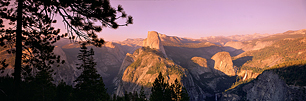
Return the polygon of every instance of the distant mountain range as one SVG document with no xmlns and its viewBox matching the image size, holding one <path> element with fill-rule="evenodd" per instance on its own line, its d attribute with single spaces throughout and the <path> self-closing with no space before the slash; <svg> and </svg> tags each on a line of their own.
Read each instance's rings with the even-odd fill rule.
<svg viewBox="0 0 306 101">
<path fill-rule="evenodd" d="M 128 39 L 124 41 L 116 42 L 107 42 L 100 48 L 92 46 L 87 46 L 94 49 L 95 53 L 94 57 L 97 64 L 97 70 L 102 76 L 109 93 L 123 95 L 126 90 L 128 92 L 139 91 L 143 85 L 147 98 L 150 94 L 150 87 L 160 71 L 164 75 L 166 81 L 172 84 L 176 78 L 186 87 L 192 101 L 215 100 L 263 100 L 288 100 L 296 98 L 300 100 L 306 97 L 305 92 L 298 95 L 291 92 L 300 92 L 306 89 L 306 84 L 295 85 L 286 83 L 282 75 L 286 74 L 279 75 L 279 70 L 276 74 L 271 68 L 284 63 L 299 61 L 306 61 L 306 29 L 295 31 L 289 31 L 277 34 L 256 34 L 244 35 L 203 37 L 198 39 L 183 38 L 161 34 L 155 31 L 149 31 L 146 39 Z M 82 73 L 76 69 L 76 64 L 80 62 L 76 59 L 80 49 L 78 44 L 70 43 L 69 39 L 62 39 L 55 44 L 54 54 L 61 55 L 61 59 L 67 62 L 59 67 L 53 67 L 56 73 L 54 77 L 56 83 L 63 79 L 68 85 L 74 85 L 74 80 Z M 12 55 L 7 54 L 4 48 L 0 48 L 1 59 L 7 58 L 12 65 L 13 59 Z M 3 75 L 14 72 L 10 66 Z M 281 98 L 287 94 L 291 96 L 287 98 Z M 286 92 L 284 93 L 277 93 L 273 94 L 273 92 Z M 262 94 L 266 90 L 268 94 Z M 256 97 L 249 95 L 251 94 L 257 95 Z M 300 63 L 302 67 L 306 67 Z"/>
</svg>

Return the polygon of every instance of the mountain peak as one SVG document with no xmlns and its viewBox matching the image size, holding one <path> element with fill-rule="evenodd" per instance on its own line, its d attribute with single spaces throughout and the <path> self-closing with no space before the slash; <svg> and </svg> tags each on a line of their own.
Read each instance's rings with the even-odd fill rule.
<svg viewBox="0 0 306 101">
<path fill-rule="evenodd" d="M 166 58 L 167 56 L 166 54 L 160 38 L 158 32 L 154 31 L 148 31 L 148 35 L 147 37 L 143 42 L 143 47 L 148 47 L 156 49 L 162 52 L 165 56 Z"/>
</svg>

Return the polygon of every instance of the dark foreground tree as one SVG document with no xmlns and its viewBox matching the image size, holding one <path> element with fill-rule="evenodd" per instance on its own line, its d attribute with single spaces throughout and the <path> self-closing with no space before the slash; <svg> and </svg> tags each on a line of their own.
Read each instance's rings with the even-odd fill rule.
<svg viewBox="0 0 306 101">
<path fill-rule="evenodd" d="M 72 86 L 68 85 L 62 80 L 58 85 L 56 89 L 56 96 L 55 100 L 58 101 L 72 101 L 72 92 L 73 90 Z"/>
<path fill-rule="evenodd" d="M 139 94 L 140 92 L 139 97 L 139 101 L 146 101 L 147 100 L 144 92 L 144 87 L 142 86 L 140 91 Z"/>
<path fill-rule="evenodd" d="M 22 98 L 22 100 L 33 101 L 53 101 L 56 95 L 56 85 L 52 83 L 53 79 L 48 71 L 43 70 L 39 72 L 38 72 L 31 82 L 25 82 L 28 84 L 22 85 L 22 88 L 25 89 L 27 90 L 21 90 L 23 91 L 21 95 L 23 95 Z"/>
<path fill-rule="evenodd" d="M 165 95 L 168 95 L 164 93 L 166 93 L 167 86 L 168 86 L 166 82 L 165 84 L 165 81 L 161 73 L 161 71 L 158 76 L 155 80 L 153 84 L 153 86 L 151 90 L 152 93 L 151 93 L 150 97 L 150 101 L 166 101 Z"/>
<path fill-rule="evenodd" d="M 189 101 L 190 98 L 187 91 L 185 87 L 182 87 L 182 91 L 180 95 L 181 97 L 180 101 Z"/>
<path fill-rule="evenodd" d="M 26 45 L 33 44 L 33 41 L 27 42 L 33 38 L 37 43 L 45 42 L 49 45 L 48 41 L 53 43 L 60 39 L 60 38 L 56 36 L 59 32 L 59 29 L 55 29 L 51 24 L 58 22 L 53 18 L 57 15 L 61 17 L 67 29 L 69 38 L 73 40 L 85 40 L 97 46 L 101 46 L 104 42 L 104 39 L 99 39 L 95 33 L 101 31 L 103 27 L 119 28 L 117 26 L 127 26 L 128 24 L 132 24 L 132 16 L 127 16 L 120 5 L 116 8 L 111 7 L 108 0 L 18 0 L 14 1 L 8 0 L 0 0 L 0 15 L 1 19 L 0 24 L 4 20 L 9 21 L 9 26 L 5 27 L 2 26 L 3 24 L 0 25 L 0 35 L 1 33 L 0 41 L 0 45 L 3 46 L 9 43 L 11 43 L 17 48 L 13 48 L 10 52 L 16 54 L 15 62 L 14 75 L 16 97 L 18 101 L 19 95 L 20 84 L 21 78 L 22 69 L 23 60 L 23 55 L 22 51 L 26 49 L 31 49 Z M 122 18 L 126 19 L 126 23 L 120 25 L 115 21 Z M 31 33 L 40 33 L 40 35 L 31 36 Z M 30 68 L 27 72 L 32 70 Z"/>
<path fill-rule="evenodd" d="M 153 86 L 151 90 L 152 94 L 150 96 L 150 101 L 189 101 L 189 97 L 186 89 L 183 87 L 182 86 L 177 79 L 176 79 L 174 83 L 170 85 L 166 82 L 165 82 L 164 78 L 160 72 L 158 76 L 155 80 L 153 84 Z"/>
<path fill-rule="evenodd" d="M 143 86 L 141 90 L 140 89 L 140 94 L 137 93 L 137 91 L 133 91 L 133 93 L 131 92 L 127 93 L 125 90 L 124 96 L 116 96 L 118 95 L 114 94 L 111 100 L 112 101 L 148 101 L 145 96 L 143 89 Z"/>
<path fill-rule="evenodd" d="M 81 46 L 81 49 L 77 59 L 81 61 L 81 64 L 76 64 L 80 66 L 76 68 L 83 71 L 82 72 L 80 76 L 74 81 L 78 83 L 75 86 L 75 91 L 74 95 L 75 99 L 73 100 L 86 101 L 106 101 L 110 98 L 106 91 L 107 91 L 103 82 L 103 81 L 102 77 L 98 74 L 96 68 L 95 70 L 96 63 L 93 58 L 94 52 L 92 48 L 88 51 L 86 46 L 84 42 Z"/>
</svg>

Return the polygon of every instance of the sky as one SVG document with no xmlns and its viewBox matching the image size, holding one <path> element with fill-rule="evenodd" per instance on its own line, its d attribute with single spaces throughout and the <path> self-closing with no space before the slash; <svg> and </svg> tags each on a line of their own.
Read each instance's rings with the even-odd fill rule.
<svg viewBox="0 0 306 101">
<path fill-rule="evenodd" d="M 122 41 L 128 38 L 147 38 L 147 31 L 154 31 L 171 36 L 185 37 L 198 39 L 202 37 L 213 36 L 224 36 L 248 34 L 252 34 L 256 33 L 263 34 L 270 34 L 281 33 L 290 30 L 306 29 L 306 0 L 110 0 L 111 5 L 116 8 L 120 3 L 127 14 L 133 16 L 134 23 L 125 27 L 120 27 L 117 29 L 105 28 L 98 35 L 107 41 Z"/>
</svg>

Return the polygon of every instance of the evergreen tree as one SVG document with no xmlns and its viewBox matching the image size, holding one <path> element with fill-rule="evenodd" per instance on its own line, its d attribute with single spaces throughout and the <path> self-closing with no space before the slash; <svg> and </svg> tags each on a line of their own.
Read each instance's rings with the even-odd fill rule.
<svg viewBox="0 0 306 101">
<path fill-rule="evenodd" d="M 190 99 L 190 98 L 185 87 L 182 87 L 182 93 L 180 94 L 181 98 L 180 101 L 189 101 Z"/>
<path fill-rule="evenodd" d="M 177 79 L 175 80 L 174 84 L 170 85 L 164 81 L 164 79 L 161 73 L 161 71 L 158 76 L 155 80 L 153 84 L 153 86 L 151 90 L 152 94 L 150 96 L 150 101 L 189 101 L 189 97 L 187 92 L 186 90 L 180 83 Z"/>
<path fill-rule="evenodd" d="M 170 88 L 168 84 L 165 82 L 164 78 L 161 73 L 161 71 L 158 76 L 155 80 L 153 84 L 153 88 L 152 86 L 151 91 L 152 92 L 150 96 L 150 101 L 170 101 L 168 100 L 172 98 L 168 96 L 170 95 L 170 96 L 172 95 L 168 93 L 170 93 L 168 89 Z"/>
<path fill-rule="evenodd" d="M 6 101 L 10 101 L 12 100 L 14 96 L 12 96 L 13 92 L 13 88 L 14 80 L 13 78 L 7 75 L 8 76 L 2 77 L 0 77 L 0 96 L 1 100 Z"/>
<path fill-rule="evenodd" d="M 180 94 L 181 96 L 181 91 L 182 87 L 180 83 L 179 83 L 177 79 L 176 79 L 174 83 L 174 84 L 171 85 L 173 92 L 173 96 L 171 97 L 175 98 L 172 100 L 176 101 L 179 101 L 181 99 L 180 96 L 181 98 Z"/>
<path fill-rule="evenodd" d="M 61 81 L 58 85 L 56 89 L 56 99 L 54 100 L 59 101 L 72 101 L 72 95 L 71 95 L 73 90 L 72 86 L 68 85 L 62 80 Z"/>
<path fill-rule="evenodd" d="M 81 75 L 74 81 L 78 83 L 75 86 L 76 91 L 74 96 L 77 98 L 74 100 L 87 101 L 98 101 L 100 100 L 105 101 L 109 100 L 109 96 L 106 91 L 107 91 L 103 82 L 103 81 L 102 77 L 98 74 L 97 75 L 97 70 L 95 69 L 96 63 L 93 58 L 94 52 L 92 48 L 88 51 L 85 43 L 84 42 L 81 46 L 81 49 L 77 59 L 81 61 L 81 64 L 76 64 L 80 66 L 76 69 L 83 70 L 81 74 Z"/>
<path fill-rule="evenodd" d="M 124 91 L 124 101 L 130 101 L 130 98 L 129 93 L 126 92 L 128 91 Z"/>
<path fill-rule="evenodd" d="M 189 97 L 186 89 L 184 89 L 186 88 L 182 86 L 180 82 L 176 79 L 174 83 L 174 84 L 171 85 L 171 88 L 173 92 L 172 93 L 172 100 L 177 101 L 189 101 Z"/>
<path fill-rule="evenodd" d="M 26 96 L 22 96 L 25 98 L 29 98 L 29 101 L 51 101 L 55 100 L 56 92 L 55 93 L 56 88 L 55 84 L 52 83 L 53 79 L 51 75 L 48 71 L 44 70 L 38 72 L 35 77 L 29 84 L 30 87 L 28 88 L 29 92 L 24 92 L 22 93 L 27 93 L 31 92 L 33 94 Z M 27 87 L 23 87 L 21 88 L 25 88 Z M 32 89 L 29 89 L 30 88 Z"/>
<path fill-rule="evenodd" d="M 113 101 L 117 101 L 117 95 L 115 94 L 113 94 L 113 96 L 111 100 Z"/>
<path fill-rule="evenodd" d="M 27 46 L 36 43 L 46 42 L 47 45 L 55 42 L 60 39 L 57 35 L 60 31 L 59 29 L 55 29 L 52 25 L 52 23 L 56 23 L 57 21 L 53 19 L 55 15 L 59 15 L 66 26 L 70 40 L 74 40 L 81 39 L 88 41 L 96 46 L 100 46 L 104 43 L 104 39 L 99 39 L 95 33 L 101 31 L 103 27 L 110 27 L 115 29 L 121 26 L 127 26 L 128 24 L 132 24 L 132 17 L 126 14 L 123 9 L 120 5 L 116 8 L 111 7 L 108 0 L 18 0 L 14 1 L 8 0 L 0 0 L 0 29 L 0 45 L 4 46 L 9 43 L 14 47 L 12 51 L 16 56 L 15 60 L 14 77 L 15 91 L 15 100 L 19 100 L 19 94 L 21 78 L 23 59 L 23 51 L 26 49 L 31 49 Z M 117 23 L 117 19 L 123 19 L 127 19 L 126 23 L 121 25 Z M 9 21 L 10 26 L 4 27 L 3 20 Z M 95 22 L 101 22 L 101 25 L 96 25 Z M 36 41 L 32 42 L 33 41 L 28 42 L 26 41 L 34 39 Z M 40 34 L 33 36 L 32 33 L 38 33 Z M 4 59 L 1 63 L 5 61 Z"/>
<path fill-rule="evenodd" d="M 145 95 L 143 86 L 142 86 L 140 91 L 139 100 L 140 101 L 146 101 L 146 96 Z"/>
</svg>

